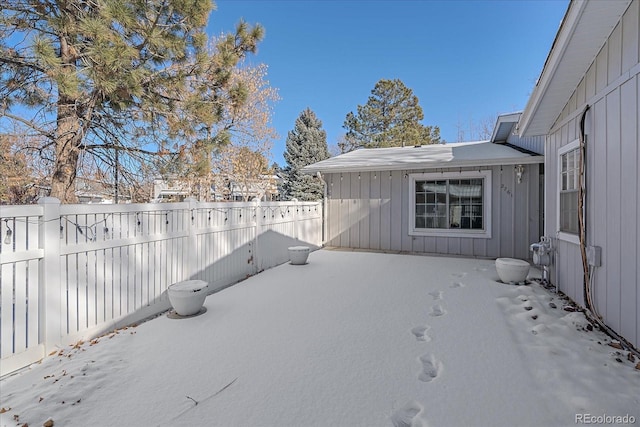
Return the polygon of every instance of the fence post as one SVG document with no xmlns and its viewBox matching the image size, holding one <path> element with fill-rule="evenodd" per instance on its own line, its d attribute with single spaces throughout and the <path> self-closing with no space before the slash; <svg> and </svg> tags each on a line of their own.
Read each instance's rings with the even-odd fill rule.
<svg viewBox="0 0 640 427">
<path fill-rule="evenodd" d="M 189 221 L 187 247 L 187 268 L 188 270 L 186 279 L 196 279 L 197 277 L 199 260 L 198 247 L 198 239 L 197 235 L 198 225 L 198 200 L 192 197 L 188 197 L 184 201 L 187 205 L 189 212 Z"/>
<path fill-rule="evenodd" d="M 297 242 L 298 240 L 298 222 L 299 222 L 298 218 L 299 210 L 298 199 L 296 198 L 292 198 L 291 201 L 293 204 L 293 211 L 292 209 L 293 217 L 293 237 Z"/>
<path fill-rule="evenodd" d="M 60 255 L 61 251 L 60 224 L 60 200 L 52 197 L 42 197 L 38 202 L 43 208 L 43 214 L 40 220 L 39 229 L 39 240 L 43 253 L 39 275 L 39 283 L 38 296 L 40 300 L 39 309 L 39 340 L 44 346 L 46 354 L 57 345 L 61 344 L 63 334 L 62 307 L 65 298 L 62 287 L 62 275 Z"/>
<path fill-rule="evenodd" d="M 255 208 L 255 225 L 253 250 L 254 264 L 256 268 L 256 273 L 262 270 L 262 262 L 261 253 L 259 245 L 259 240 L 262 233 L 263 214 L 263 210 L 261 204 L 260 199 L 254 197 L 253 201 Z"/>
</svg>

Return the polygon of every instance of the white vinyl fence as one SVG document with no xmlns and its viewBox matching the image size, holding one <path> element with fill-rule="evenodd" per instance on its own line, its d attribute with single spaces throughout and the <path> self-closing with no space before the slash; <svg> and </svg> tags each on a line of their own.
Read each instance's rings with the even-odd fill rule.
<svg viewBox="0 0 640 427">
<path fill-rule="evenodd" d="M 317 249 L 322 243 L 322 204 L 318 202 L 255 202 L 201 203 L 194 200 L 168 204 L 61 205 L 57 199 L 43 198 L 39 205 L 15 206 L 0 206 L 0 377 L 38 360 L 53 349 L 81 339 L 85 340 L 119 327 L 134 323 L 170 308 L 166 292 L 169 285 L 182 280 L 199 279 L 208 282 L 212 292 L 288 260 L 287 247 L 303 243 Z"/>
</svg>

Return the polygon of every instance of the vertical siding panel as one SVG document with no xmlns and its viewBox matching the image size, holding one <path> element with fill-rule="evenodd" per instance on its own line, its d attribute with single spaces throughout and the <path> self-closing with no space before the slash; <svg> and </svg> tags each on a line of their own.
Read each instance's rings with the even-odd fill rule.
<svg viewBox="0 0 640 427">
<path fill-rule="evenodd" d="M 502 194 L 501 183 L 502 181 L 503 167 L 495 167 L 492 172 L 492 188 L 491 192 L 492 196 L 490 201 L 491 205 L 492 236 L 487 242 L 486 247 L 486 256 L 491 257 L 499 257 L 500 251 L 500 242 L 501 224 L 502 220 L 501 216 Z"/>
<path fill-rule="evenodd" d="M 634 343 L 636 347 L 640 347 L 640 289 L 638 289 L 640 282 L 640 267 L 636 262 L 636 339 Z M 636 224 L 640 224 L 640 173 L 637 173 L 636 178 L 636 190 L 638 197 L 636 200 Z M 640 114 L 640 77 L 636 75 L 636 113 Z M 636 253 L 640 253 L 640 226 L 636 231 Z M 636 123 L 636 134 L 640 141 L 640 119 Z M 640 165 L 640 150 L 639 148 L 636 156 L 637 161 L 636 165 Z M 639 17 L 640 20 L 640 13 L 638 13 Z"/>
<path fill-rule="evenodd" d="M 457 237 L 455 237 L 449 239 L 449 248 L 448 253 L 451 254 L 456 255 L 460 255 L 461 253 L 461 238 Z"/>
<path fill-rule="evenodd" d="M 605 45 L 598 54 L 596 58 L 596 93 L 598 93 L 604 89 L 607 86 L 608 82 L 607 72 L 608 68 L 607 57 L 607 49 L 608 45 Z"/>
<path fill-rule="evenodd" d="M 499 256 L 507 256 L 514 253 L 514 236 L 515 232 L 514 219 L 514 211 L 515 203 L 514 199 L 515 185 L 515 178 L 512 165 L 502 167 L 501 178 L 500 207 L 500 216 L 501 220 L 499 226 L 500 241 Z"/>
<path fill-rule="evenodd" d="M 369 248 L 370 246 L 369 238 L 370 234 L 370 187 L 372 174 L 367 172 L 362 174 L 360 182 L 360 207 L 359 211 L 360 225 L 360 248 Z"/>
<path fill-rule="evenodd" d="M 596 269 L 596 275 L 594 279 L 594 294 L 598 312 L 605 316 L 607 304 L 606 262 L 608 250 L 607 237 L 607 177 L 607 155 L 606 132 L 606 100 L 601 100 L 593 105 L 593 133 L 588 146 L 587 156 L 593 156 L 592 178 L 588 197 L 594 207 L 592 214 L 594 225 L 590 230 L 591 242 L 595 245 L 602 247 L 603 267 Z"/>
<path fill-rule="evenodd" d="M 528 250 L 528 246 L 532 243 L 538 241 L 542 234 L 539 227 L 540 221 L 540 207 L 542 202 L 539 183 L 540 177 L 540 165 L 529 165 L 527 171 L 529 172 L 529 176 L 527 189 L 528 193 L 527 198 L 527 217 L 529 221 L 529 225 L 526 240 L 527 240 L 526 245 L 527 254 L 525 259 L 529 259 L 532 257 L 532 253 Z"/>
<path fill-rule="evenodd" d="M 340 210 L 339 211 L 340 195 L 339 185 L 337 182 L 338 177 L 335 173 L 328 176 L 328 193 L 329 197 L 328 204 L 328 210 L 326 218 L 328 223 L 327 232 L 328 233 L 327 240 L 327 244 L 331 246 L 337 246 L 339 242 Z"/>
<path fill-rule="evenodd" d="M 463 238 L 465 239 L 461 239 L 460 246 L 460 251 L 461 255 L 466 256 L 473 256 L 474 254 L 474 249 L 473 240 L 487 240 L 485 239 L 479 239 Z"/>
<path fill-rule="evenodd" d="M 561 255 L 560 280 L 560 289 L 570 297 L 576 301 L 581 303 L 582 301 L 577 298 L 575 290 L 575 260 L 571 255 L 570 248 L 571 244 L 564 241 L 559 241 L 559 251 Z"/>
<path fill-rule="evenodd" d="M 349 175 L 350 195 L 350 199 L 348 204 L 349 214 L 349 247 L 354 248 L 362 248 L 360 240 L 360 206 L 361 202 L 360 195 L 360 181 L 363 179 L 359 173 L 350 173 Z"/>
<path fill-rule="evenodd" d="M 637 245 L 638 231 L 637 221 L 628 221 L 629 213 L 636 212 L 638 189 L 636 185 L 638 180 L 637 161 L 638 151 L 637 118 L 637 96 L 636 79 L 632 78 L 621 87 L 621 111 L 625 113 L 621 117 L 621 132 L 620 137 L 622 158 L 621 163 L 621 175 L 625 177 L 621 181 L 621 207 L 620 211 L 622 216 L 621 221 L 625 219 L 623 227 L 624 231 L 621 236 L 621 255 L 622 253 L 620 280 L 621 320 L 621 332 L 623 336 L 630 337 L 635 336 L 637 327 L 636 318 L 636 304 L 638 283 L 636 273 L 638 261 Z"/>
<path fill-rule="evenodd" d="M 572 275 L 570 282 L 572 284 L 573 288 L 572 292 L 574 300 L 583 305 L 585 300 L 583 285 L 584 272 L 583 272 L 582 261 L 579 250 L 579 246 L 569 243 L 568 248 L 570 252 L 570 260 L 572 264 L 570 271 Z"/>
<path fill-rule="evenodd" d="M 381 195 L 380 234 L 381 232 L 380 241 L 380 248 L 383 250 L 389 250 L 391 246 L 390 234 L 391 210 L 391 205 L 390 201 L 391 193 L 391 180 L 396 179 L 390 171 L 388 177 L 385 173 L 380 175 L 381 185 Z"/>
<path fill-rule="evenodd" d="M 574 89 L 574 91 L 569 100 L 566 107 L 565 107 L 567 114 L 569 114 L 577 109 L 577 93 Z"/>
<path fill-rule="evenodd" d="M 612 83 L 621 75 L 622 55 L 622 33 L 621 26 L 619 23 L 613 31 L 609 38 L 608 43 L 608 84 Z"/>
<path fill-rule="evenodd" d="M 381 248 L 380 229 L 381 231 L 381 184 L 383 176 L 382 172 L 373 172 L 370 190 L 370 195 L 369 208 L 370 216 L 369 225 L 370 229 L 369 248 L 377 250 Z"/>
<path fill-rule="evenodd" d="M 403 251 L 413 251 L 413 240 L 409 234 L 409 178 L 403 178 L 399 195 L 400 201 L 400 216 L 395 220 L 399 222 L 400 232 L 400 238 L 401 242 L 400 245 Z"/>
<path fill-rule="evenodd" d="M 544 169 L 545 173 L 544 190 L 544 204 L 545 208 L 544 229 L 544 235 L 550 237 L 556 237 L 556 221 L 555 202 L 557 191 L 556 183 L 557 177 L 557 167 L 556 163 L 557 155 L 557 146 L 556 142 L 558 133 L 557 132 L 548 136 L 545 143 L 545 158 Z M 557 257 L 555 256 L 550 268 L 550 281 L 559 287 L 559 284 L 556 278 L 559 273 L 560 267 L 559 261 L 558 244 L 557 239 L 554 241 Z"/>
<path fill-rule="evenodd" d="M 340 174 L 338 181 L 340 196 L 340 247 L 349 247 L 349 200 L 350 196 L 349 173 L 345 174 Z"/>
<path fill-rule="evenodd" d="M 409 194 L 409 178 L 403 180 L 401 191 L 401 198 L 400 209 L 401 213 L 400 228 L 400 233 L 402 242 L 401 245 L 403 251 L 412 251 L 414 246 L 413 238 L 409 234 L 409 221 L 410 197 L 416 197 Z"/>
<path fill-rule="evenodd" d="M 392 180 L 391 181 L 391 216 L 390 220 L 391 222 L 390 226 L 391 238 L 391 249 L 396 250 L 402 250 L 402 195 L 403 187 L 407 182 L 404 171 L 394 171 Z"/>
<path fill-rule="evenodd" d="M 640 15 L 640 3 L 636 2 L 632 2 L 622 19 L 622 70 L 623 72 L 628 70 L 638 63 L 639 33 L 639 22 L 638 18 Z"/>
<path fill-rule="evenodd" d="M 596 94 L 596 66 L 594 61 L 589 68 L 584 79 L 586 81 L 585 86 L 585 97 L 587 101 Z"/>
<path fill-rule="evenodd" d="M 545 223 L 548 230 L 547 235 L 555 237 L 558 230 L 558 213 L 557 209 L 558 185 L 558 151 L 560 147 L 560 136 L 558 131 L 549 138 L 549 152 L 545 157 L 545 164 L 546 182 L 545 191 L 546 197 L 545 201 L 546 211 Z"/>
<path fill-rule="evenodd" d="M 424 251 L 428 253 L 436 253 L 436 238 L 434 237 L 424 237 Z"/>
<path fill-rule="evenodd" d="M 620 224 L 622 219 L 619 207 L 621 206 L 621 181 L 620 168 L 621 164 L 620 137 L 620 96 L 619 89 L 615 89 L 606 99 L 607 116 L 606 129 L 607 135 L 606 139 L 607 143 L 607 189 L 607 244 L 607 312 L 609 325 L 616 330 L 620 330 L 620 295 L 619 291 L 620 281 L 621 256 L 620 249 L 621 231 Z"/>
<path fill-rule="evenodd" d="M 528 184 L 531 180 L 531 167 L 527 164 L 522 178 L 522 182 L 518 183 L 514 173 L 514 180 L 512 197 L 514 201 L 514 209 L 512 213 L 513 221 L 513 236 L 512 240 L 514 257 L 527 260 L 528 256 L 527 252 L 530 218 L 528 204 L 529 195 Z"/>
<path fill-rule="evenodd" d="M 436 237 L 435 240 L 435 248 L 436 246 L 435 252 L 439 254 L 447 254 L 448 252 L 448 238 L 442 237 Z"/>
<path fill-rule="evenodd" d="M 576 100 L 576 107 L 582 109 L 582 106 L 585 104 L 586 100 L 586 83 L 584 78 L 583 78 L 578 85 L 575 92 Z"/>
</svg>

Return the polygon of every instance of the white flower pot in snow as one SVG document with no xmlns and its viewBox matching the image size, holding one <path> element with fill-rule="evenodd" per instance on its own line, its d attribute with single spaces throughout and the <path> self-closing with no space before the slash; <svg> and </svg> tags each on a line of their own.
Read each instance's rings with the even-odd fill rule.
<svg viewBox="0 0 640 427">
<path fill-rule="evenodd" d="M 170 285 L 167 292 L 171 304 L 177 314 L 181 316 L 188 316 L 196 314 L 200 311 L 207 295 L 208 287 L 207 282 L 200 280 L 187 280 Z"/>
<path fill-rule="evenodd" d="M 502 282 L 507 283 L 520 283 L 525 281 L 529 273 L 530 265 L 528 262 L 523 260 L 510 258 L 498 258 L 495 262 L 497 272 Z"/>
<path fill-rule="evenodd" d="M 288 248 L 291 264 L 296 265 L 302 265 L 306 264 L 306 263 L 310 250 L 309 246 L 294 246 Z"/>
</svg>

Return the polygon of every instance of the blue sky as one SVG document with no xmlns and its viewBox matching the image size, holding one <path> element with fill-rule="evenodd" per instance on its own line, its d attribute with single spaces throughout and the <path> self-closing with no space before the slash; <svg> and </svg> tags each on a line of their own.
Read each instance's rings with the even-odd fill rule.
<svg viewBox="0 0 640 427">
<path fill-rule="evenodd" d="M 287 132 L 293 129 L 296 119 L 305 108 L 310 107 L 323 123 L 329 146 L 334 145 L 344 132 L 342 127 L 346 114 L 366 102 L 379 79 L 400 79 L 419 98 L 425 117 L 422 124 L 439 126 L 445 141 L 455 142 L 462 130 L 465 140 L 473 139 L 473 128 L 495 115 L 523 109 L 541 71 L 568 4 L 566 0 L 435 1 L 427 0 L 397 1 L 339 0 L 312 1 L 308 0 L 217 0 L 217 10 L 210 15 L 208 30 L 211 35 L 232 31 L 241 18 L 251 24 L 260 23 L 266 30 L 264 40 L 250 62 L 267 64 L 269 69 L 267 78 L 283 99 L 275 105 L 273 124 L 280 136 L 273 146 L 271 160 L 285 167 L 283 156 Z"/>
</svg>

